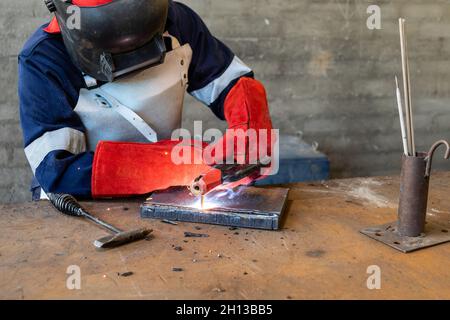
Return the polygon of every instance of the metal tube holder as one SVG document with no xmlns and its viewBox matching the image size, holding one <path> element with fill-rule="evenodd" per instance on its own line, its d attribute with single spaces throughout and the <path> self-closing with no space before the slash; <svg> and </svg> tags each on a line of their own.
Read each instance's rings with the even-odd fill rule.
<svg viewBox="0 0 450 320">
<path fill-rule="evenodd" d="M 430 177 L 433 157 L 436 150 L 443 144 L 447 149 L 444 158 L 449 160 L 450 156 L 450 146 L 448 142 L 444 140 L 440 140 L 433 144 L 428 153 L 418 153 L 414 156 L 409 156 L 403 155 L 402 160 L 402 167 L 400 184 L 400 192 L 398 212 L 398 220 L 394 222 L 382 225 L 367 228 L 360 231 L 364 235 L 381 242 L 402 252 L 406 253 L 422 249 L 444 243 L 450 241 L 450 235 L 449 228 L 435 222 L 426 221 L 428 196 Z"/>
</svg>

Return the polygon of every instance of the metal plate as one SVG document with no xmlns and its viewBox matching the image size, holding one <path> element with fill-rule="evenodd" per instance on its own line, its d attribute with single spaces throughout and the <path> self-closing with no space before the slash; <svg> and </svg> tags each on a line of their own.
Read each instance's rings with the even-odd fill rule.
<svg viewBox="0 0 450 320">
<path fill-rule="evenodd" d="M 425 228 L 425 234 L 418 237 L 404 237 L 399 234 L 397 228 L 397 221 L 388 224 L 367 228 L 360 231 L 361 233 L 370 237 L 404 253 L 408 253 L 429 247 L 445 243 L 450 241 L 450 229 L 434 223 L 428 222 Z"/>
<path fill-rule="evenodd" d="M 192 195 L 185 187 L 172 188 L 166 191 L 154 193 L 141 207 L 141 217 L 145 218 L 164 219 L 179 221 L 215 224 L 230 226 L 275 230 L 279 228 L 287 201 L 288 189 L 282 188 L 272 188 L 268 189 L 242 186 L 232 190 L 220 190 L 209 193 L 205 198 L 204 209 L 201 208 L 201 199 Z"/>
</svg>

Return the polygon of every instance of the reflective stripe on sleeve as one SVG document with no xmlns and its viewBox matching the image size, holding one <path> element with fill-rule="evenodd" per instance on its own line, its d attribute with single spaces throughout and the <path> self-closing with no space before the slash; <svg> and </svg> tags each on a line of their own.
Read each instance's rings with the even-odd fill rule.
<svg viewBox="0 0 450 320">
<path fill-rule="evenodd" d="M 233 60 L 229 66 L 226 70 L 221 76 L 210 83 L 204 87 L 195 91 L 191 92 L 191 95 L 208 106 L 212 104 L 220 95 L 232 81 L 242 76 L 251 72 L 252 70 L 247 66 L 236 56 L 235 56 Z"/>
<path fill-rule="evenodd" d="M 58 150 L 64 150 L 74 154 L 78 154 L 86 151 L 86 142 L 84 133 L 78 130 L 71 128 L 62 128 L 57 130 L 44 133 L 44 134 L 35 140 L 24 149 L 25 153 L 32 170 L 33 174 L 44 159 L 50 152 Z"/>
</svg>

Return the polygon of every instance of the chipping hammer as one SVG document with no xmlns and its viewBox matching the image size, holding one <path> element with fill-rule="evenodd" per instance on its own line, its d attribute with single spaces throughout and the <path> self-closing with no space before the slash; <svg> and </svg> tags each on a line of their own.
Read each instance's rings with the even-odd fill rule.
<svg viewBox="0 0 450 320">
<path fill-rule="evenodd" d="M 84 210 L 78 202 L 73 196 L 66 194 L 60 194 L 48 193 L 49 200 L 55 208 L 65 215 L 76 217 L 82 217 L 87 219 L 114 233 L 113 235 L 107 236 L 94 241 L 94 246 L 98 249 L 108 249 L 113 248 L 132 242 L 144 239 L 151 233 L 154 231 L 150 229 L 142 228 L 130 231 L 123 231 L 93 216 Z"/>
</svg>

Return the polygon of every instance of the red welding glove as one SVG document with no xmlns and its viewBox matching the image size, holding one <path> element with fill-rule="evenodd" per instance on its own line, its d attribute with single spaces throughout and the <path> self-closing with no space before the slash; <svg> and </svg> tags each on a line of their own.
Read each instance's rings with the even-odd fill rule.
<svg viewBox="0 0 450 320">
<path fill-rule="evenodd" d="M 260 147 L 263 154 L 271 156 L 273 143 L 272 132 L 272 124 L 265 90 L 263 86 L 259 81 L 246 77 L 242 77 L 236 84 L 227 95 L 224 105 L 224 114 L 229 128 L 223 138 L 215 144 L 212 154 L 217 163 L 219 159 L 226 160 L 228 156 L 232 158 L 238 163 L 243 164 L 260 160 Z M 239 138 L 240 133 L 246 136 L 244 138 Z M 239 139 L 243 142 L 240 146 Z"/>
<path fill-rule="evenodd" d="M 92 194 L 93 198 L 120 197 L 146 194 L 158 190 L 163 190 L 173 186 L 189 186 L 196 177 L 206 173 L 220 182 L 221 172 L 205 164 L 202 159 L 204 144 L 192 141 L 182 143 L 184 147 L 180 148 L 180 141 L 163 141 L 155 143 L 130 143 L 101 141 L 98 145 L 95 152 L 92 171 Z M 185 159 L 184 164 L 176 164 L 173 160 L 172 152 L 180 158 Z"/>
</svg>

